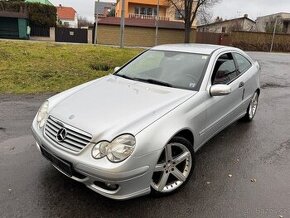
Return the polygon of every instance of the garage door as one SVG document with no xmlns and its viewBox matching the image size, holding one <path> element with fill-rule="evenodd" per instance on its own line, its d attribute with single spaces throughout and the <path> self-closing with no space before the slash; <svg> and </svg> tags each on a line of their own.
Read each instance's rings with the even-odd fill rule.
<svg viewBox="0 0 290 218">
<path fill-rule="evenodd" d="M 8 18 L 0 17 L 0 38 L 15 38 L 15 39 L 19 38 L 18 23 L 18 19 L 16 18 Z"/>
</svg>

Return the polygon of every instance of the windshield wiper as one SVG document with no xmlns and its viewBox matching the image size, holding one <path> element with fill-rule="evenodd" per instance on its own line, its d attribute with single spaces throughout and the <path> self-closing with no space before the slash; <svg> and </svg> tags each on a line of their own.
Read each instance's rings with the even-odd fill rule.
<svg viewBox="0 0 290 218">
<path fill-rule="evenodd" d="M 148 83 L 153 84 L 160 85 L 168 87 L 173 87 L 173 86 L 172 84 L 157 80 L 151 79 L 134 78 L 133 78 L 135 80 Z"/>
<path fill-rule="evenodd" d="M 136 80 L 133 78 L 125 75 L 119 74 L 115 74 L 113 75 L 117 76 L 127 79 L 132 80 Z"/>
<path fill-rule="evenodd" d="M 138 78 L 130 77 L 126 75 L 120 74 L 115 74 L 113 75 L 117 76 L 127 79 L 131 80 L 144 82 L 152 84 L 160 85 L 168 87 L 172 87 L 174 86 L 170 84 L 165 82 L 152 79 L 146 79 Z"/>
</svg>

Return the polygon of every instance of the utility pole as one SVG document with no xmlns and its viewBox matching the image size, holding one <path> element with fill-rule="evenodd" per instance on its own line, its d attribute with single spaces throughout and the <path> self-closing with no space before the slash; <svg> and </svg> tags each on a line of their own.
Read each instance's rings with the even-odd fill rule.
<svg viewBox="0 0 290 218">
<path fill-rule="evenodd" d="M 157 0 L 157 11 L 156 22 L 155 20 L 156 24 L 156 28 L 155 39 L 155 45 L 158 45 L 158 37 L 159 23 L 159 14 L 160 6 L 160 2 L 159 1 L 161 0 Z"/>
<path fill-rule="evenodd" d="M 279 18 L 277 15 L 275 22 L 273 33 L 271 45 L 270 52 L 272 52 L 274 43 L 275 33 L 276 35 L 276 30 L 278 19 Z"/>
<path fill-rule="evenodd" d="M 93 44 L 97 44 L 97 36 L 98 22 L 98 9 L 96 9 L 95 21 L 95 25 L 94 34 Z M 98 0 L 95 4 L 97 4 L 97 6 L 99 5 L 96 3 L 100 1 Z"/>
<path fill-rule="evenodd" d="M 120 33 L 120 48 L 124 48 L 124 36 L 125 20 L 125 0 L 122 0 L 121 8 L 122 7 L 121 14 L 121 18 Z"/>
</svg>

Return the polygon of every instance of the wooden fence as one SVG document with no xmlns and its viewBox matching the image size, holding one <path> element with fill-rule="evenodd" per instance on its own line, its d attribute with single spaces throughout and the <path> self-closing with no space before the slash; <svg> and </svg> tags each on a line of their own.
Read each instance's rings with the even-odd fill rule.
<svg viewBox="0 0 290 218">
<path fill-rule="evenodd" d="M 231 41 L 231 45 L 248 51 L 270 51 L 273 33 L 247 32 L 234 32 L 230 34 Z M 276 34 L 274 40 L 273 51 L 278 52 L 290 52 L 290 34 Z"/>
<path fill-rule="evenodd" d="M 196 41 L 194 42 L 198 43 L 207 44 L 226 45 L 230 45 L 231 43 L 230 35 L 228 34 L 220 33 L 202 32 L 196 32 Z"/>
</svg>

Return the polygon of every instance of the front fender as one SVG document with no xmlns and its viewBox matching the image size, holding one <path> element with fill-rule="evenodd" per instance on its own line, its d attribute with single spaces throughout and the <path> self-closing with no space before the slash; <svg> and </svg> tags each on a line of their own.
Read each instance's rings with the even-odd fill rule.
<svg viewBox="0 0 290 218">
<path fill-rule="evenodd" d="M 137 146 L 135 151 L 135 155 L 145 155 L 153 151 L 160 151 L 176 134 L 183 130 L 189 130 L 193 135 L 194 140 L 193 145 L 193 149 L 196 151 L 202 141 L 202 139 L 199 133 L 203 128 L 204 122 L 206 118 L 206 111 L 204 105 L 199 103 L 202 97 L 204 93 L 201 93 L 196 96 L 180 106 L 174 110 L 170 112 L 146 128 L 136 135 L 136 141 L 143 142 Z"/>
</svg>

